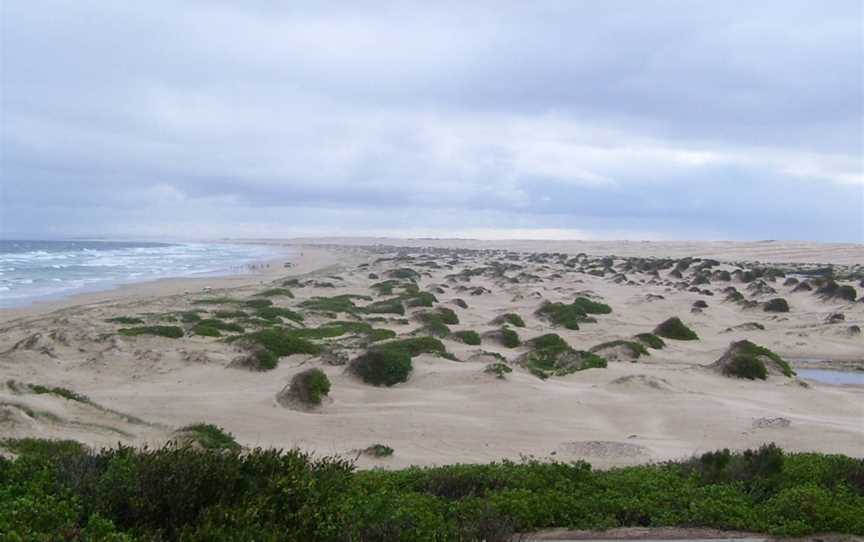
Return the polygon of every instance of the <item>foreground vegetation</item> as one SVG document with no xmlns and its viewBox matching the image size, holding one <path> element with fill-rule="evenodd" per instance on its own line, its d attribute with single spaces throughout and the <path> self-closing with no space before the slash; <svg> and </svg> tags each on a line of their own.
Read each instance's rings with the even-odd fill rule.
<svg viewBox="0 0 864 542">
<path fill-rule="evenodd" d="M 0 530 L 5 540 L 152 541 L 256 540 L 260 541 L 423 540 L 508 540 L 513 533 L 552 527 L 603 529 L 621 526 L 700 526 L 801 536 L 819 532 L 864 533 L 864 461 L 839 455 L 787 454 L 772 445 L 741 453 L 715 452 L 683 462 L 595 471 L 586 463 L 509 462 L 383 471 L 356 471 L 350 461 L 334 457 L 315 458 L 299 451 L 210 449 L 171 446 L 154 450 L 125 448 L 91 451 L 75 442 L 30 440 L 5 441 L 2 445 L 19 456 L 14 460 L 0 459 Z"/>
</svg>

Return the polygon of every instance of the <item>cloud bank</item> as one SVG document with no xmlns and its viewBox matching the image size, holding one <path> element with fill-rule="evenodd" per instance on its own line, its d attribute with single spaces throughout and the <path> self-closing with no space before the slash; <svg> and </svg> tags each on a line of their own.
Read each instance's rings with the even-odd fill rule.
<svg viewBox="0 0 864 542">
<path fill-rule="evenodd" d="M 506 237 L 801 239 L 864 242 L 864 44 L 861 2 L 562 1 L 522 2 L 351 3 L 213 2 L 48 2 L 4 2 L 2 9 L 2 176 L 0 180 L 0 235 L 7 237 L 108 236 L 193 237 L 364 234 Z"/>
</svg>

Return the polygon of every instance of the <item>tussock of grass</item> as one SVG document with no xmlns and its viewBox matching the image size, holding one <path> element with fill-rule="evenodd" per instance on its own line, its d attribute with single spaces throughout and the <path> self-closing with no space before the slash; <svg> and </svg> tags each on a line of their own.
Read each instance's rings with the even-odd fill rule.
<svg viewBox="0 0 864 542">
<path fill-rule="evenodd" d="M 578 330 L 580 322 L 586 321 L 588 315 L 580 307 L 574 304 L 552 303 L 547 301 L 535 312 L 538 317 L 544 318 L 556 325 L 559 325 L 571 330 Z"/>
<path fill-rule="evenodd" d="M 493 374 L 499 379 L 505 379 L 507 374 L 512 372 L 512 368 L 505 363 L 501 362 L 489 363 L 484 369 L 484 373 Z"/>
<path fill-rule="evenodd" d="M 375 346 L 373 350 L 399 350 L 407 352 L 412 357 L 425 353 L 442 354 L 446 352 L 446 348 L 442 342 L 436 338 L 432 337 L 414 337 L 386 342 Z"/>
<path fill-rule="evenodd" d="M 506 313 L 499 316 L 493 320 L 493 323 L 498 324 L 509 324 L 515 327 L 525 327 L 525 323 L 523 319 L 519 314 L 513 313 Z"/>
<path fill-rule="evenodd" d="M 388 457 L 393 455 L 394 451 L 392 447 L 388 446 L 378 443 L 377 443 L 370 446 L 363 450 L 363 453 L 370 456 L 378 458 Z"/>
<path fill-rule="evenodd" d="M 276 321 L 280 318 L 282 318 L 296 322 L 301 322 L 304 320 L 304 316 L 292 310 L 286 308 L 269 306 L 257 309 L 255 313 L 256 316 L 265 320 Z"/>
<path fill-rule="evenodd" d="M 349 369 L 366 383 L 378 386 L 384 386 L 389 387 L 407 380 L 413 368 L 410 351 L 406 349 L 390 347 L 392 348 L 374 349 L 370 350 L 351 361 Z"/>
</svg>

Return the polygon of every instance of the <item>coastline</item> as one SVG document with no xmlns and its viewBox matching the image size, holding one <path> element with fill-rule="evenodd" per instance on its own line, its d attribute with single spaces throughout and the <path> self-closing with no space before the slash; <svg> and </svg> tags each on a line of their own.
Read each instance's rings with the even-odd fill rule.
<svg viewBox="0 0 864 542">
<path fill-rule="evenodd" d="M 231 273 L 223 275 L 168 277 L 131 283 L 120 284 L 104 290 L 75 293 L 58 299 L 35 301 L 25 306 L 0 308 L 0 324 L 5 324 L 28 318 L 44 316 L 58 311 L 76 308 L 85 308 L 89 306 L 149 300 L 175 295 L 197 292 L 207 288 L 214 290 L 226 289 L 266 283 L 283 276 L 306 273 L 328 265 L 327 255 L 330 251 L 319 249 L 305 249 L 296 245 L 286 244 L 286 248 L 291 246 L 295 250 L 279 258 L 262 260 L 253 263 L 259 267 L 244 273 Z M 289 262 L 293 265 L 287 268 L 283 265 Z"/>
</svg>

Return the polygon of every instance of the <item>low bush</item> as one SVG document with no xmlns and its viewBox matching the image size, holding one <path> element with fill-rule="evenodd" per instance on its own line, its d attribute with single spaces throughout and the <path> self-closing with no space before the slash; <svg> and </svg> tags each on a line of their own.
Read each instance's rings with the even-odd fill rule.
<svg viewBox="0 0 864 542">
<path fill-rule="evenodd" d="M 663 339 L 652 333 L 639 333 L 634 338 L 638 341 L 653 349 L 662 349 L 667 345 Z"/>
<path fill-rule="evenodd" d="M 239 450 L 240 446 L 236 441 L 233 435 L 225 431 L 220 427 L 211 424 L 201 423 L 197 423 L 180 428 L 177 432 L 178 440 L 183 443 L 196 445 L 206 450 Z"/>
<path fill-rule="evenodd" d="M 502 327 L 499 331 L 501 338 L 502 345 L 508 348 L 515 348 L 521 346 L 521 340 L 517 332 L 507 327 Z"/>
<path fill-rule="evenodd" d="M 526 324 L 520 315 L 515 313 L 505 313 L 494 319 L 492 323 L 501 324 L 509 324 L 515 327 L 525 327 Z"/>
<path fill-rule="evenodd" d="M 500 379 L 505 379 L 507 374 L 512 372 L 512 368 L 505 363 L 501 362 L 489 363 L 484 369 L 484 373 L 493 374 Z"/>
<path fill-rule="evenodd" d="M 698 527 L 741 530 L 778 536 L 811 537 L 817 533 L 864 535 L 864 498 L 852 481 L 862 470 L 862 460 L 843 456 L 808 453 L 787 454 L 773 445 L 742 452 L 718 451 L 683 461 L 594 471 L 586 462 L 563 463 L 530 461 L 355 472 L 351 462 L 336 458 L 314 458 L 304 452 L 256 449 L 240 453 L 223 431 L 202 424 L 190 430 L 207 436 L 208 448 L 174 446 L 139 450 L 123 447 L 92 452 L 74 441 L 6 440 L 1 445 L 19 456 L 14 459 L 0 458 L 0 530 L 8 541 L 72 540 L 110 542 L 241 540 L 325 542 L 339 540 L 482 540 L 504 542 L 515 532 L 560 528 L 593 530 L 626 527 Z M 390 453 L 389 446 L 369 446 L 370 455 Z"/>
<path fill-rule="evenodd" d="M 755 357 L 749 356 L 737 355 L 724 367 L 723 371 L 724 375 L 753 380 L 756 379 L 766 380 L 767 376 L 767 370 L 763 362 Z"/>
<path fill-rule="evenodd" d="M 765 302 L 762 309 L 766 312 L 789 312 L 790 309 L 788 303 L 785 299 L 781 298 L 775 298 Z"/>
<path fill-rule="evenodd" d="M 311 405 L 319 405 L 322 401 L 323 397 L 329 394 L 331 387 L 330 381 L 326 374 L 320 369 L 316 368 L 301 371 L 292 378 L 290 385 L 290 395 L 303 403 Z"/>
<path fill-rule="evenodd" d="M 451 337 L 455 338 L 460 341 L 467 345 L 475 346 L 481 344 L 481 338 L 479 334 L 475 331 L 471 330 L 465 330 L 452 333 Z"/>
<path fill-rule="evenodd" d="M 184 333 L 183 329 L 177 326 L 152 325 L 150 326 L 141 326 L 129 328 L 122 328 L 118 330 L 118 334 L 125 336 L 132 336 L 151 335 L 169 338 L 179 338 L 183 337 Z"/>
<path fill-rule="evenodd" d="M 113 323 L 128 325 L 144 324 L 144 320 L 137 317 L 120 316 L 107 319 L 106 318 L 106 322 Z"/>
<path fill-rule="evenodd" d="M 577 297 L 574 301 L 572 305 L 576 307 L 586 314 L 608 314 L 612 312 L 611 306 L 598 302 L 596 302 L 584 297 Z"/>
<path fill-rule="evenodd" d="M 587 320 L 587 313 L 575 304 L 552 303 L 546 302 L 536 312 L 537 316 L 546 319 L 556 325 L 559 325 L 571 330 L 579 330 L 579 323 Z"/>
<path fill-rule="evenodd" d="M 699 338 L 697 334 L 683 323 L 678 317 L 672 317 L 663 322 L 656 327 L 653 333 L 659 336 L 671 339 L 680 340 L 698 340 Z"/>
<path fill-rule="evenodd" d="M 390 348 L 388 349 L 378 349 L 370 350 L 351 361 L 349 369 L 366 383 L 378 386 L 385 386 L 389 387 L 407 380 L 413 368 L 410 354 L 406 349 Z"/>
<path fill-rule="evenodd" d="M 257 297 L 277 297 L 281 296 L 290 298 L 294 298 L 294 294 L 290 289 L 286 288 L 272 288 L 253 294 Z"/>
<path fill-rule="evenodd" d="M 378 443 L 377 443 L 370 446 L 363 450 L 364 453 L 373 457 L 379 458 L 392 456 L 394 452 L 394 448 Z"/>
</svg>

